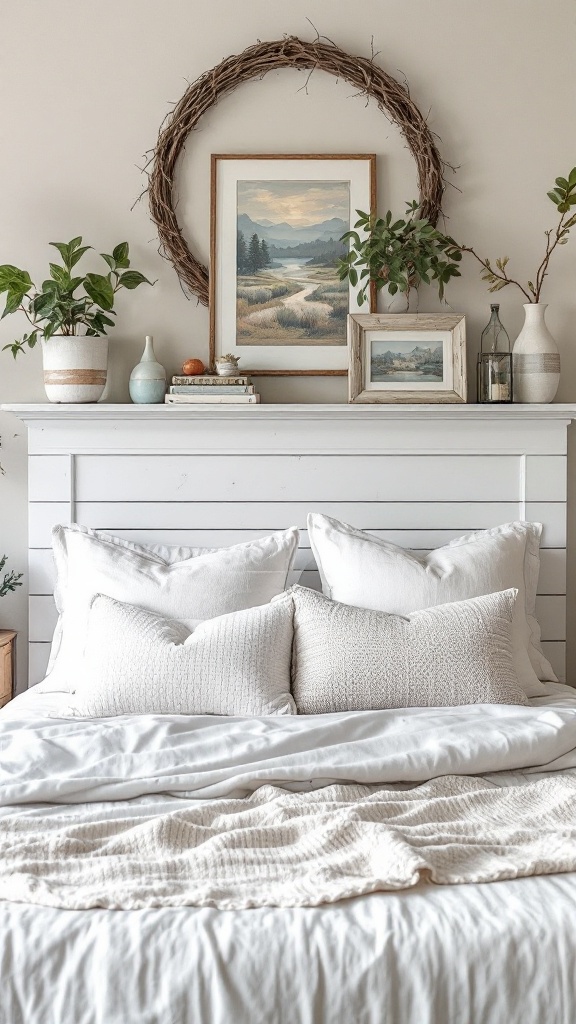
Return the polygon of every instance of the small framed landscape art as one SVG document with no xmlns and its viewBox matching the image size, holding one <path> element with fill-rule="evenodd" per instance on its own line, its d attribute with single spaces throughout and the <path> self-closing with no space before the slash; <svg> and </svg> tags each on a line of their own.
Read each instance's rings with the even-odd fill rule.
<svg viewBox="0 0 576 1024">
<path fill-rule="evenodd" d="M 255 375 L 285 376 L 298 375 L 347 375 L 347 317 L 351 309 L 358 309 L 357 288 L 338 278 L 337 261 L 348 252 L 348 243 L 339 239 L 356 222 L 356 209 L 372 212 L 375 208 L 375 156 L 368 154 L 344 155 L 213 155 L 212 160 L 211 201 L 210 345 L 211 366 L 222 353 L 231 353 L 241 359 L 242 371 Z M 361 309 L 367 314 L 372 308 L 369 300 Z"/>
<path fill-rule="evenodd" d="M 350 315 L 348 320 L 349 382 L 349 401 L 363 403 L 466 403 L 466 345 L 465 316 L 458 314 L 408 314 Z"/>
</svg>

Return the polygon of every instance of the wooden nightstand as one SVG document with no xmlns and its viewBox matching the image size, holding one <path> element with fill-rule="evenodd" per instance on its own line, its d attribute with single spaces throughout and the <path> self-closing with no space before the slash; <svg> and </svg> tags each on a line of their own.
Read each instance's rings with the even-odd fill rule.
<svg viewBox="0 0 576 1024">
<path fill-rule="evenodd" d="M 0 630 L 0 708 L 9 702 L 14 695 L 15 677 L 16 637 L 17 635 L 15 631 L 7 630 Z"/>
</svg>

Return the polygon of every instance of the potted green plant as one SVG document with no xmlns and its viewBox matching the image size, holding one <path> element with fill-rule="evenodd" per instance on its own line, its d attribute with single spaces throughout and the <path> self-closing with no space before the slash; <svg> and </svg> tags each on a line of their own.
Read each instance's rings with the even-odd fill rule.
<svg viewBox="0 0 576 1024">
<path fill-rule="evenodd" d="M 27 272 L 9 264 L 0 266 L 0 294 L 7 292 L 3 317 L 16 312 L 23 314 L 29 322 L 28 332 L 20 339 L 3 347 L 16 357 L 27 348 L 32 349 L 40 339 L 42 345 L 45 389 L 48 399 L 54 402 L 95 402 L 100 398 L 106 385 L 108 354 L 107 329 L 114 326 L 116 294 L 123 289 L 133 290 L 143 283 L 152 284 L 143 274 L 130 268 L 129 247 L 127 242 L 118 243 L 111 255 L 100 253 L 108 268 L 107 274 L 87 273 L 80 275 L 74 269 L 91 246 L 82 245 L 82 237 L 78 236 L 67 243 L 57 242 L 50 243 L 60 254 L 61 262 L 49 263 L 49 276 L 38 289 Z"/>
<path fill-rule="evenodd" d="M 545 231 L 546 245 L 544 255 L 533 279 L 524 284 L 508 275 L 509 256 L 498 258 L 494 263 L 478 255 L 472 246 L 460 246 L 461 251 L 471 254 L 482 267 L 482 279 L 488 283 L 490 292 L 497 292 L 510 285 L 519 289 L 526 299 L 524 326 L 513 346 L 514 400 L 520 402 L 545 403 L 551 402 L 555 396 L 560 378 L 560 357 L 556 343 L 545 323 L 545 311 L 548 305 L 540 301 L 551 257 L 557 247 L 567 243 L 570 229 L 576 225 L 576 166 L 566 178 L 557 176 L 554 188 L 547 193 L 560 215 L 556 227 Z"/>
<path fill-rule="evenodd" d="M 419 216 L 420 204 L 416 200 L 407 204 L 406 217 L 394 220 L 391 210 L 383 217 L 357 210 L 358 219 L 353 230 L 346 232 L 341 240 L 350 240 L 350 252 L 338 262 L 340 280 L 348 279 L 354 287 L 360 282 L 357 299 L 359 305 L 364 304 L 369 288 L 386 289 L 389 295 L 403 294 L 406 299 L 406 309 L 409 308 L 411 291 L 422 283 L 436 285 L 441 299 L 446 285 L 452 277 L 460 276 L 459 263 L 461 259 L 460 247 L 455 241 L 437 229 L 427 218 Z"/>
</svg>

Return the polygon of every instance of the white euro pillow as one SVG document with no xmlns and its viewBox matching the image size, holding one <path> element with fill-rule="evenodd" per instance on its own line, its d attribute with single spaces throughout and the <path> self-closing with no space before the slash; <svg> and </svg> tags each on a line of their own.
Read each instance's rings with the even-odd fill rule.
<svg viewBox="0 0 576 1024">
<path fill-rule="evenodd" d="M 538 696 L 547 692 L 539 680 L 556 681 L 556 677 L 540 646 L 540 629 L 534 613 L 539 571 L 539 554 L 540 524 L 515 522 L 467 535 L 424 555 L 407 550 L 326 516 L 314 513 L 308 516 L 308 532 L 322 582 L 323 594 L 342 603 L 398 614 L 406 614 L 435 605 L 464 600 L 513 588 L 518 591 L 512 626 L 512 639 L 517 677 L 528 696 Z"/>
<path fill-rule="evenodd" d="M 47 678 L 41 686 L 44 690 L 74 690 L 85 643 L 88 614 L 92 599 L 98 594 L 103 594 L 122 602 L 135 605 L 166 618 L 182 622 L 191 631 L 199 622 L 227 613 L 265 604 L 284 591 L 298 545 L 299 533 L 294 527 L 259 539 L 225 548 L 211 549 L 138 545 L 79 525 L 55 526 L 53 533 L 53 547 L 57 576 L 54 598 L 60 617 L 55 631 Z"/>
<path fill-rule="evenodd" d="M 295 586 L 290 592 L 294 602 L 294 633 L 292 675 L 292 690 L 298 713 L 313 714 L 411 707 L 458 706 L 477 703 L 527 704 L 527 699 L 515 673 L 511 637 L 511 627 L 516 591 L 512 590 L 430 608 L 404 616 L 369 610 L 335 602 L 315 591 Z"/>
<path fill-rule="evenodd" d="M 172 621 L 99 594 L 91 601 L 83 662 L 73 700 L 73 712 L 80 716 L 105 717 L 127 714 L 201 714 L 258 716 L 296 713 L 290 692 L 290 675 L 293 605 L 289 595 L 283 596 L 272 603 L 223 615 L 200 623 L 193 632 L 180 622 Z"/>
</svg>

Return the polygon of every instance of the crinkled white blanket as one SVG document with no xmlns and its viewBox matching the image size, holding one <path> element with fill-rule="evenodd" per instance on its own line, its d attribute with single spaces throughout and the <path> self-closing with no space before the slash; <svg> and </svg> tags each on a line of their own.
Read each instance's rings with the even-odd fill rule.
<svg viewBox="0 0 576 1024">
<path fill-rule="evenodd" d="M 94 721 L 4 719 L 0 780 L 0 898 L 70 909 L 97 907 L 128 909 L 193 905 L 232 909 L 265 906 L 311 906 L 369 892 L 412 887 L 422 878 L 438 883 L 482 882 L 576 870 L 576 739 L 576 709 L 558 707 L 475 708 L 373 713 L 286 720 L 128 717 Z M 504 774 L 480 778 L 455 773 L 484 771 L 488 766 Z M 540 769 L 536 782 L 524 773 Z M 135 808 L 130 797 L 144 797 Z"/>
</svg>

